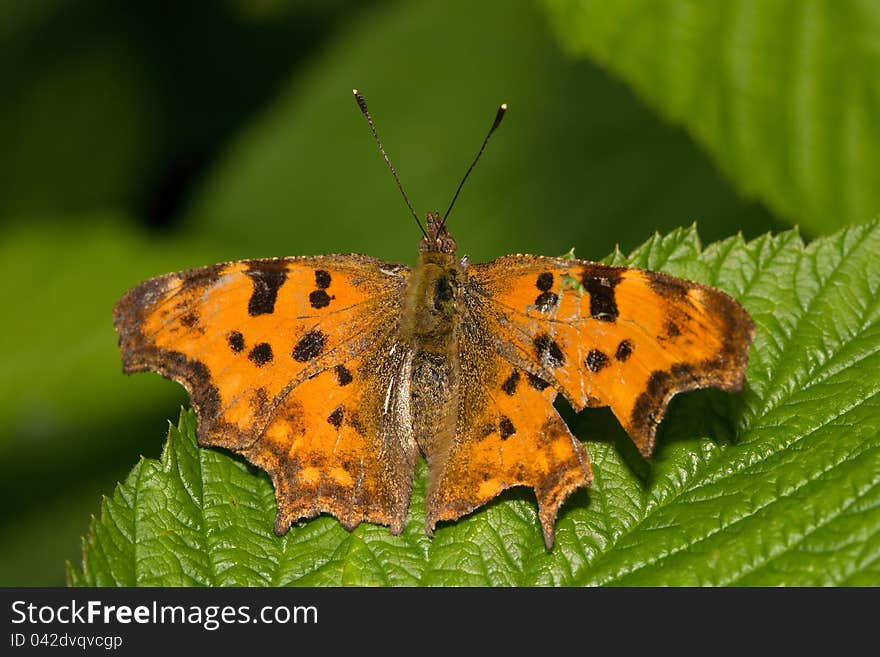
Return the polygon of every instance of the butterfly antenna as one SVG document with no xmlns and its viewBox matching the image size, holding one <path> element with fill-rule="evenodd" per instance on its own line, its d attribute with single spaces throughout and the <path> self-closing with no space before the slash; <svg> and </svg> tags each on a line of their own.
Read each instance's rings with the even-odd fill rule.
<svg viewBox="0 0 880 657">
<path fill-rule="evenodd" d="M 353 89 L 353 94 L 360 109 L 367 121 L 373 136 L 384 159 L 389 168 L 403 198 L 422 234 L 427 238 L 429 238 L 404 190 L 401 181 L 386 152 L 379 137 L 375 124 L 367 107 L 366 101 L 361 93 L 357 89 Z"/>
<path fill-rule="evenodd" d="M 468 177 L 480 158 L 490 138 L 501 122 L 507 110 L 507 103 L 502 103 L 497 112 L 491 127 L 485 137 L 476 156 L 462 179 L 452 199 L 448 208 L 443 216 L 443 221 L 441 225 L 445 226 L 446 221 Z"/>
</svg>

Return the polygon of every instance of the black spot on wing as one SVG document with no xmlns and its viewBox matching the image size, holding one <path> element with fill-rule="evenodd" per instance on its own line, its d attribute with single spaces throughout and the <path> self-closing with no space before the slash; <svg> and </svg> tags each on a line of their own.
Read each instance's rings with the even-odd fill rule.
<svg viewBox="0 0 880 657">
<path fill-rule="evenodd" d="M 188 328 L 192 328 L 197 324 L 199 320 L 199 315 L 195 312 L 190 312 L 180 317 L 180 323 L 184 326 Z"/>
<path fill-rule="evenodd" d="M 505 416 L 501 416 L 499 424 L 499 431 L 501 439 L 505 440 L 515 433 L 516 433 L 516 429 L 514 425 L 510 419 Z"/>
<path fill-rule="evenodd" d="M 232 331 L 227 337 L 227 341 L 231 350 L 236 353 L 239 353 L 245 349 L 245 343 L 244 338 L 242 333 L 238 331 Z"/>
<path fill-rule="evenodd" d="M 273 358 L 273 354 L 271 346 L 269 343 L 264 342 L 258 344 L 252 349 L 248 355 L 249 360 L 259 367 L 261 367 L 271 362 Z"/>
<path fill-rule="evenodd" d="M 325 290 L 320 289 L 312 291 L 309 295 L 309 301 L 311 306 L 316 309 L 324 308 L 329 305 L 331 298 Z"/>
<path fill-rule="evenodd" d="M 345 386 L 349 384 L 353 379 L 352 375 L 348 369 L 343 365 L 340 364 L 335 367 L 335 371 L 337 379 L 338 384 L 341 386 Z"/>
<path fill-rule="evenodd" d="M 331 283 L 331 276 L 327 271 L 323 270 L 315 270 L 315 276 L 316 286 L 321 289 L 325 289 L 329 287 Z"/>
<path fill-rule="evenodd" d="M 545 291 L 538 295 L 535 300 L 534 305 L 539 312 L 548 312 L 554 309 L 558 303 L 558 295 L 553 292 Z"/>
<path fill-rule="evenodd" d="M 325 334 L 318 330 L 312 330 L 302 335 L 295 346 L 292 355 L 295 360 L 301 362 L 306 362 L 320 355 L 324 348 L 326 340 Z"/>
<path fill-rule="evenodd" d="M 590 296 L 590 315 L 598 320 L 611 322 L 616 321 L 619 314 L 615 296 L 615 287 L 621 282 L 621 275 L 615 271 L 602 270 L 601 275 L 591 268 L 586 268 L 583 273 L 581 283 Z"/>
<path fill-rule="evenodd" d="M 621 341 L 616 351 L 615 356 L 616 360 L 623 362 L 627 360 L 632 353 L 633 349 L 633 344 L 630 340 L 626 339 Z"/>
<path fill-rule="evenodd" d="M 279 288 L 283 285 L 287 278 L 286 266 L 282 263 L 263 263 L 255 265 L 245 273 L 252 279 L 253 291 L 248 304 L 248 313 L 252 316 L 273 313 Z"/>
<path fill-rule="evenodd" d="M 537 277 L 536 283 L 536 287 L 543 292 L 547 292 L 552 288 L 554 280 L 554 275 L 550 272 L 544 272 Z"/>
<path fill-rule="evenodd" d="M 561 367 L 565 362 L 564 356 L 558 344 L 547 334 L 541 334 L 534 339 L 533 343 L 538 360 L 542 363 L 554 368 Z"/>
<path fill-rule="evenodd" d="M 530 386 L 534 389 L 538 391 L 542 391 L 551 385 L 550 383 L 531 373 L 528 373 L 527 377 Z"/>
<path fill-rule="evenodd" d="M 327 421 L 329 423 L 337 429 L 339 429 L 342 424 L 344 416 L 344 410 L 342 405 L 336 407 L 332 413 L 328 416 Z"/>
<path fill-rule="evenodd" d="M 667 337 L 672 338 L 678 337 L 681 333 L 681 332 L 677 324 L 670 320 L 665 323 L 666 324 L 665 328 Z"/>
<path fill-rule="evenodd" d="M 585 366 L 591 371 L 595 373 L 599 372 L 609 364 L 609 360 L 606 354 L 601 351 L 593 348 L 588 354 L 585 360 Z"/>
<path fill-rule="evenodd" d="M 504 382 L 500 388 L 507 394 L 511 396 L 515 394 L 520 378 L 520 374 L 518 370 L 514 369 L 508 378 Z"/>
</svg>

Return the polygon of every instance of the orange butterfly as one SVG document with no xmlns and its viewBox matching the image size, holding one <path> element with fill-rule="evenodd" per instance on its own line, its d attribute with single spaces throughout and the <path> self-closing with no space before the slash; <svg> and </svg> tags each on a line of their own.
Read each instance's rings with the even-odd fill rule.
<svg viewBox="0 0 880 657">
<path fill-rule="evenodd" d="M 567 496 L 593 479 L 588 455 L 552 406 L 559 392 L 578 410 L 588 406 L 609 406 L 644 456 L 651 455 L 656 429 L 673 394 L 705 386 L 740 391 L 754 328 L 748 313 L 732 298 L 719 290 L 659 273 L 562 258 L 512 254 L 482 265 L 456 259 L 456 243 L 446 228 L 445 216 L 428 212 L 415 268 L 354 254 L 245 260 L 164 275 L 141 283 L 122 297 L 113 313 L 126 373 L 153 370 L 185 385 L 197 414 L 199 444 L 229 448 L 272 475 L 277 499 L 276 533 L 283 535 L 296 520 L 330 512 L 349 530 L 366 521 L 388 525 L 393 535 L 403 531 L 416 459 L 423 454 L 428 465 L 425 529 L 430 536 L 438 520 L 455 520 L 488 502 L 506 488 L 523 484 L 535 489 L 546 546 L 552 547 L 556 513 Z M 361 94 L 354 94 L 402 193 L 400 182 L 386 154 Z M 503 105 L 458 189 L 449 210 L 507 108 Z"/>
</svg>

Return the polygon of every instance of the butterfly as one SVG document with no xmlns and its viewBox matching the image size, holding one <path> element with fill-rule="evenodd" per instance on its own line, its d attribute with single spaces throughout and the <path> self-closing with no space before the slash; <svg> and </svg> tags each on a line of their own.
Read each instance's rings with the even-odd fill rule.
<svg viewBox="0 0 880 657">
<path fill-rule="evenodd" d="M 271 475 L 278 504 L 274 531 L 281 536 L 296 522 L 328 512 L 350 531 L 364 521 L 386 525 L 397 535 L 404 529 L 416 462 L 422 456 L 427 463 L 425 530 L 431 536 L 438 522 L 455 520 L 479 508 L 510 486 L 533 487 L 545 543 L 552 548 L 557 512 L 569 494 L 593 480 L 589 456 L 554 408 L 553 401 L 561 393 L 575 410 L 608 405 L 644 457 L 652 454 L 657 427 L 673 394 L 707 386 L 734 392 L 742 389 L 754 324 L 742 305 L 721 290 L 660 273 L 569 258 L 513 254 L 479 265 L 461 257 L 445 222 L 463 185 L 508 107 L 503 104 L 444 216 L 430 211 L 422 226 L 383 147 L 362 95 L 355 89 L 356 100 L 422 234 L 416 266 L 389 263 L 364 255 L 326 255 L 240 260 L 159 276 L 133 287 L 115 306 L 114 317 L 125 373 L 153 370 L 184 385 L 198 417 L 198 443 L 232 450 Z"/>
</svg>

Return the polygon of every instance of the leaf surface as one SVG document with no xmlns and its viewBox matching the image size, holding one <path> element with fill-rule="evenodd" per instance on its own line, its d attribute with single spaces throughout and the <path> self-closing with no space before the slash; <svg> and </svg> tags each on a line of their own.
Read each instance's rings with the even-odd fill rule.
<svg viewBox="0 0 880 657">
<path fill-rule="evenodd" d="M 590 57 L 627 81 L 643 99 L 673 122 L 685 126 L 742 192 L 763 201 L 779 215 L 815 233 L 830 232 L 843 224 L 867 221 L 880 210 L 880 151 L 875 147 L 880 137 L 880 9 L 880 4 L 853 0 L 827 1 L 753 0 L 706 2 L 699 0 L 626 0 L 611 3 L 586 0 L 543 0 L 558 37 L 570 52 Z"/>
<path fill-rule="evenodd" d="M 223 452 L 196 447 L 194 414 L 183 411 L 178 427 L 172 427 L 161 460 L 142 459 L 94 521 L 84 542 L 82 569 L 69 567 L 70 583 L 85 585 L 787 585 L 880 584 L 880 261 L 880 222 L 872 222 L 805 245 L 795 231 L 747 242 L 737 237 L 702 248 L 694 227 L 655 237 L 627 257 L 615 252 L 609 260 L 686 276 L 725 289 L 741 300 L 755 319 L 757 330 L 748 366 L 746 391 L 737 397 L 705 390 L 676 397 L 660 429 L 657 454 L 649 462 L 641 459 L 607 409 L 589 410 L 569 420 L 591 455 L 595 480 L 587 491 L 575 494 L 561 510 L 554 550 L 544 549 L 532 493 L 518 488 L 462 520 L 441 525 L 432 540 L 423 535 L 424 467 L 420 464 L 406 529 L 400 537 L 389 536 L 386 528 L 364 524 L 349 534 L 330 516 L 303 523 L 280 539 L 272 533 L 275 509 L 272 487 L 267 476 Z"/>
</svg>

